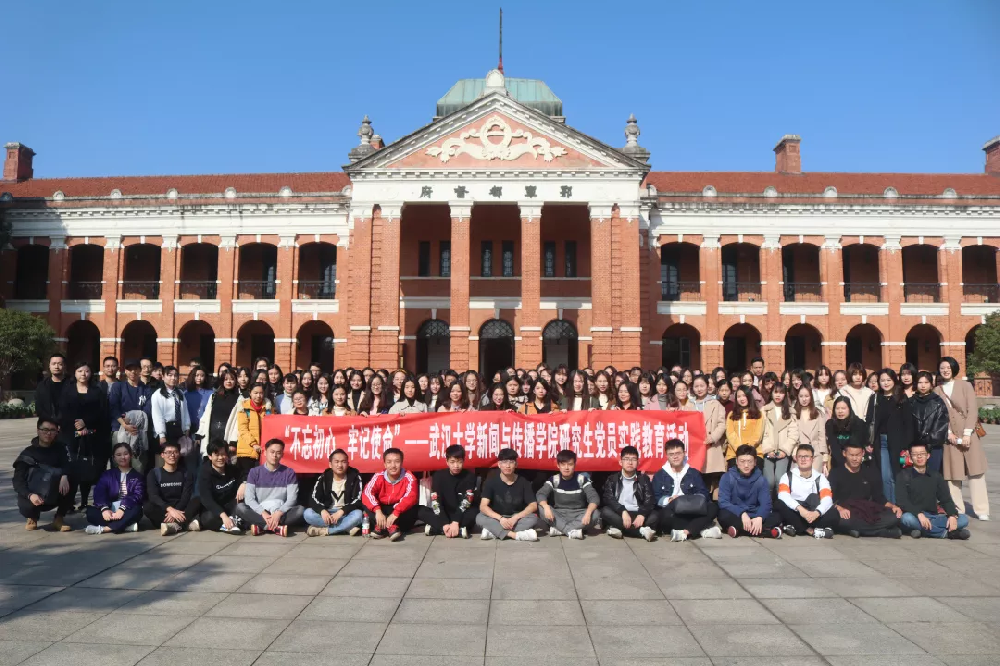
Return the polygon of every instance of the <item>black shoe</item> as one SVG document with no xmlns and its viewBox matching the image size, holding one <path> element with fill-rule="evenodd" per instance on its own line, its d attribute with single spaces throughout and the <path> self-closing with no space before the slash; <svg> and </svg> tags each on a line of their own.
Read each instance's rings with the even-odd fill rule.
<svg viewBox="0 0 1000 666">
<path fill-rule="evenodd" d="M 919 530 L 911 530 L 910 533 L 911 538 L 918 539 L 922 537 L 922 532 Z"/>
<path fill-rule="evenodd" d="M 971 535 L 968 529 L 957 529 L 949 532 L 948 531 L 947 538 L 955 540 L 965 540 L 969 539 Z"/>
<path fill-rule="evenodd" d="M 861 535 L 859 531 L 854 529 L 852 529 L 847 531 L 848 535 L 854 538 L 860 538 Z"/>
<path fill-rule="evenodd" d="M 895 539 L 900 539 L 902 535 L 900 528 L 896 527 L 882 529 L 878 533 L 879 537 Z"/>
<path fill-rule="evenodd" d="M 791 537 L 795 537 L 797 533 L 795 529 L 792 525 L 785 525 L 783 528 L 783 532 L 785 536 Z"/>
</svg>

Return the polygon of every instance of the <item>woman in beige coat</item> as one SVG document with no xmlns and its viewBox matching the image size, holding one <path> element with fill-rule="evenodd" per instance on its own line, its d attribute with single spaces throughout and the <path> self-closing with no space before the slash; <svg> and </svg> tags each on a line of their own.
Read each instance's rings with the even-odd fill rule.
<svg viewBox="0 0 1000 666">
<path fill-rule="evenodd" d="M 830 456 L 827 444 L 826 429 L 827 418 L 825 412 L 815 404 L 815 391 L 806 386 L 801 386 L 793 410 L 798 430 L 798 444 L 810 444 L 814 450 L 813 466 L 816 472 L 828 474 L 830 466 Z M 793 449 L 792 458 L 796 454 Z"/>
<path fill-rule="evenodd" d="M 973 509 L 980 520 L 989 520 L 989 504 L 985 476 L 987 461 L 982 445 L 975 431 L 978 414 L 977 400 L 972 384 L 958 378 L 959 366 L 953 357 L 942 357 L 939 366 L 939 382 L 934 391 L 941 396 L 948 408 L 949 420 L 949 431 L 943 454 L 943 475 L 949 486 L 952 498 L 960 513 L 965 513 L 965 504 L 962 495 L 962 486 L 964 479 L 968 478 Z"/>
<path fill-rule="evenodd" d="M 771 401 L 761 409 L 764 423 L 762 450 L 764 460 L 763 473 L 773 493 L 778 480 L 787 472 L 791 455 L 799 440 L 798 427 L 791 408 L 787 393 L 788 389 L 784 384 L 777 383 L 772 390 Z"/>
<path fill-rule="evenodd" d="M 726 412 L 724 406 L 709 393 L 707 381 L 704 375 L 699 375 L 692 380 L 691 390 L 693 397 L 688 401 L 694 410 L 702 412 L 705 425 L 705 445 L 706 451 L 705 464 L 702 474 L 705 484 L 716 499 L 720 478 L 728 470 L 725 456 L 726 438 Z"/>
</svg>

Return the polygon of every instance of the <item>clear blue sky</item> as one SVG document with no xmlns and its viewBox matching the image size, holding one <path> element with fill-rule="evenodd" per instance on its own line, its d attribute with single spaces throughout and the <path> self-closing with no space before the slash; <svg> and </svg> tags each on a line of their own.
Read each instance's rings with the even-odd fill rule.
<svg viewBox="0 0 1000 666">
<path fill-rule="evenodd" d="M 5 2 L 2 12 L 3 92 L 0 104 L 0 141 L 20 141 L 35 149 L 37 177 L 152 174 L 339 170 L 354 144 L 361 116 L 369 113 L 376 131 L 390 142 L 431 121 L 437 101 L 458 78 L 481 77 L 497 63 L 497 5 L 477 2 L 186 2 L 64 2 Z M 504 0 L 504 62 L 507 75 L 543 79 L 563 101 L 568 123 L 614 146 L 624 146 L 623 128 L 629 113 L 636 113 L 654 170 L 772 170 L 774 144 L 784 133 L 802 134 L 803 166 L 806 171 L 982 172 L 982 143 L 1000 133 L 1000 3 L 996 0 L 839 0 L 835 2 L 536 2 Z"/>
</svg>

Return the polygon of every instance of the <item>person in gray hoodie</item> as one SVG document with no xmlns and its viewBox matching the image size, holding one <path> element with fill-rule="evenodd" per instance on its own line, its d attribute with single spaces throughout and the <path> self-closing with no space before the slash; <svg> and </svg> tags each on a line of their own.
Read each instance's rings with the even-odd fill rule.
<svg viewBox="0 0 1000 666">
<path fill-rule="evenodd" d="M 245 485 L 244 500 L 236 508 L 237 516 L 251 527 L 251 533 L 256 536 L 268 531 L 283 537 L 288 537 L 288 527 L 301 523 L 305 509 L 297 504 L 298 482 L 295 472 L 280 463 L 283 456 L 284 444 L 280 439 L 271 439 L 265 445 L 265 463 L 250 470 Z"/>
<path fill-rule="evenodd" d="M 536 494 L 536 499 L 539 505 L 538 513 L 542 529 L 548 524 L 550 536 L 567 536 L 572 539 L 584 539 L 584 528 L 594 524 L 593 517 L 599 506 L 599 495 L 592 485 L 589 475 L 575 472 L 576 454 L 570 450 L 562 450 L 556 456 L 559 472 L 546 481 Z"/>
</svg>

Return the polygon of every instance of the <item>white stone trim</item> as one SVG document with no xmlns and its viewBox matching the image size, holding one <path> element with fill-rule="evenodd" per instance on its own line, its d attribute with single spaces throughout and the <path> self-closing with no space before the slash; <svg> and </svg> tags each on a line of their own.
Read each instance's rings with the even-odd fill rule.
<svg viewBox="0 0 1000 666">
<path fill-rule="evenodd" d="M 293 313 L 339 313 L 339 299 L 294 299 L 291 301 Z"/>
<path fill-rule="evenodd" d="M 276 314 L 280 312 L 280 307 L 281 301 L 278 299 L 232 299 L 232 312 L 235 314 Z"/>
<path fill-rule="evenodd" d="M 215 344 L 230 344 L 239 342 L 237 338 L 215 338 Z"/>
<path fill-rule="evenodd" d="M 782 341 L 761 341 L 760 344 L 762 346 L 786 346 L 786 342 Z"/>
<path fill-rule="evenodd" d="M 594 339 L 590 336 L 578 336 L 578 339 L 577 337 L 578 342 L 589 342 L 593 340 Z"/>
<path fill-rule="evenodd" d="M 188 314 L 217 314 L 221 313 L 221 299 L 179 299 L 174 301 L 174 312 Z"/>
<path fill-rule="evenodd" d="M 844 346 L 846 347 L 847 342 L 820 342 L 821 346 Z"/>
<path fill-rule="evenodd" d="M 399 297 L 400 309 L 450 309 L 450 297 L 447 296 L 443 297 L 409 296 L 405 297 Z"/>
<path fill-rule="evenodd" d="M 352 325 L 348 328 L 352 332 L 370 332 L 372 327 L 368 326 L 363 326 Z"/>
<path fill-rule="evenodd" d="M 99 337 L 99 342 L 110 342 L 112 343 L 117 342 L 121 342 L 123 338 L 117 337 L 101 337 L 100 339 Z"/>
<path fill-rule="evenodd" d="M 592 310 L 592 299 L 585 297 L 578 298 L 568 297 L 562 297 L 558 298 L 542 298 L 539 302 L 539 310 Z"/>
<path fill-rule="evenodd" d="M 724 341 L 701 341 L 700 344 L 702 346 L 724 346 Z"/>
<path fill-rule="evenodd" d="M 159 343 L 171 344 L 175 344 L 179 342 L 179 338 L 161 338 L 159 337 L 155 340 Z"/>
<path fill-rule="evenodd" d="M 607 326 L 590 326 L 590 332 L 593 333 L 597 332 L 604 333 L 613 333 L 613 327 Z"/>
<path fill-rule="evenodd" d="M 619 328 L 619 331 L 623 333 L 636 333 L 636 332 L 640 333 L 644 330 L 641 326 L 635 327 L 637 326 L 624 326 Z"/>
<path fill-rule="evenodd" d="M 68 314 L 77 314 L 104 313 L 106 307 L 104 299 L 69 299 L 61 301 L 61 312 Z"/>
<path fill-rule="evenodd" d="M 119 299 L 117 302 L 117 312 L 122 313 L 133 313 L 137 314 L 152 313 L 162 313 L 162 300 Z"/>
<path fill-rule="evenodd" d="M 768 315 L 768 301 L 720 301 L 718 305 L 718 310 L 719 314 L 728 315 Z"/>
<path fill-rule="evenodd" d="M 887 316 L 889 313 L 889 304 L 884 302 L 842 302 L 839 307 L 841 316 Z"/>
<path fill-rule="evenodd" d="M 707 314 L 707 302 L 703 301 L 657 301 L 657 314 L 664 315 L 675 315 L 698 316 Z"/>
<path fill-rule="evenodd" d="M 470 310 L 518 310 L 522 308 L 522 302 L 520 297 L 470 297 L 468 306 Z"/>
<path fill-rule="evenodd" d="M 781 302 L 779 305 L 779 314 L 784 315 L 801 316 L 821 316 L 829 314 L 829 304 L 824 302 Z"/>
<path fill-rule="evenodd" d="M 899 302 L 900 315 L 907 316 L 949 316 L 949 303 L 909 303 Z"/>
<path fill-rule="evenodd" d="M 401 328 L 398 326 L 377 326 L 376 330 L 382 332 L 398 332 Z"/>
<path fill-rule="evenodd" d="M 41 313 L 49 311 L 49 301 L 46 299 L 11 299 L 6 301 L 5 306 L 7 309 L 31 313 Z"/>
<path fill-rule="evenodd" d="M 298 344 L 298 338 L 274 338 L 274 342 L 277 344 Z"/>
<path fill-rule="evenodd" d="M 961 303 L 960 311 L 962 316 L 985 316 L 996 311 L 1000 311 L 1000 304 L 994 303 Z"/>
</svg>

